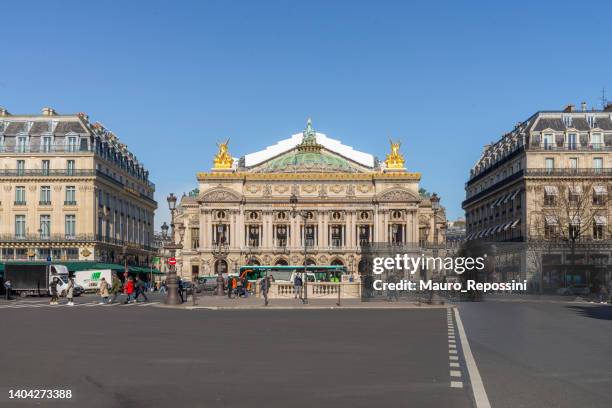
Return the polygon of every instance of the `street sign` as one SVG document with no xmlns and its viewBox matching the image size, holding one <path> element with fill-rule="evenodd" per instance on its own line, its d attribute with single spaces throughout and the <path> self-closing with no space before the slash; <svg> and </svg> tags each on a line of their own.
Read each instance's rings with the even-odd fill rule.
<svg viewBox="0 0 612 408">
<path fill-rule="evenodd" d="M 168 264 L 171 265 L 176 265 L 176 258 L 172 257 L 168 259 Z"/>
</svg>

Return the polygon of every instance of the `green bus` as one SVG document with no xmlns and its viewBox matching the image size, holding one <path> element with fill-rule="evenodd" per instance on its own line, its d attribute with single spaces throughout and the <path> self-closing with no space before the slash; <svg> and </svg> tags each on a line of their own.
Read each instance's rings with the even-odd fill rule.
<svg viewBox="0 0 612 408">
<path fill-rule="evenodd" d="M 249 265 L 249 266 L 240 266 L 239 275 L 242 279 L 245 275 L 248 281 L 256 281 L 266 276 L 272 275 L 275 281 L 284 281 L 291 282 L 296 273 L 304 273 L 304 265 Z M 312 265 L 306 267 L 308 282 L 330 282 L 336 280 L 341 282 L 341 276 L 347 274 L 347 267 L 340 265 L 330 265 L 326 266 Z"/>
</svg>

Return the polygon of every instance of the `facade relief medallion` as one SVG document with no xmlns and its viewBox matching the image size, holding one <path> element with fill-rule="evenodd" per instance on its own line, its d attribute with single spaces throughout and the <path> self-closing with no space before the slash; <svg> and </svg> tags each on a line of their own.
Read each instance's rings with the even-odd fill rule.
<svg viewBox="0 0 612 408">
<path fill-rule="evenodd" d="M 304 185 L 303 187 L 302 185 L 302 190 L 306 193 L 312 193 L 317 190 L 315 185 Z"/>
</svg>

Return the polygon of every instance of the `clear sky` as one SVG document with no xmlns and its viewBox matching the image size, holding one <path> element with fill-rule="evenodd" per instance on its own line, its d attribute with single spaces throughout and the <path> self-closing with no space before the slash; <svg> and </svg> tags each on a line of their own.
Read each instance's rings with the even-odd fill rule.
<svg viewBox="0 0 612 408">
<path fill-rule="evenodd" d="M 160 208 L 155 225 L 168 218 L 165 196 L 171 191 L 180 194 L 197 186 L 195 172 L 209 170 L 217 141 L 230 137 L 230 152 L 235 156 L 259 150 L 304 128 L 307 117 L 312 116 L 315 129 L 356 148 L 383 157 L 389 149 L 388 138 L 400 139 L 409 170 L 422 172 L 422 187 L 440 194 L 451 218 L 463 215 L 460 207 L 468 172 L 485 145 L 538 110 L 561 109 L 567 102 L 600 107 L 602 88 L 608 88 L 612 100 L 612 1 L 515 1 L 510 2 L 478 1 L 220 1 L 47 1 L 3 1 L 0 28 L 0 105 L 15 113 L 34 113 L 48 105 L 63 113 L 85 112 L 115 132 L 150 170 Z"/>
</svg>

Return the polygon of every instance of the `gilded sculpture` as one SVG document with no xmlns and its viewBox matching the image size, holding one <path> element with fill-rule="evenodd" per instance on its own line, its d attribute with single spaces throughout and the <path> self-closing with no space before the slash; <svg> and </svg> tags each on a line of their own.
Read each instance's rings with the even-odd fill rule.
<svg viewBox="0 0 612 408">
<path fill-rule="evenodd" d="M 225 143 L 217 143 L 218 148 L 218 152 L 214 158 L 214 169 L 231 169 L 233 164 L 233 159 L 228 151 L 228 147 L 229 139 L 227 139 Z"/>
<path fill-rule="evenodd" d="M 405 161 L 403 155 L 399 151 L 402 142 L 393 142 L 390 138 L 391 152 L 386 157 L 385 161 L 387 169 L 403 169 Z"/>
</svg>

